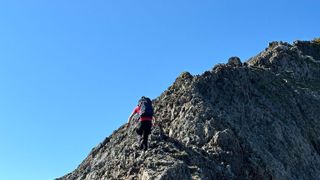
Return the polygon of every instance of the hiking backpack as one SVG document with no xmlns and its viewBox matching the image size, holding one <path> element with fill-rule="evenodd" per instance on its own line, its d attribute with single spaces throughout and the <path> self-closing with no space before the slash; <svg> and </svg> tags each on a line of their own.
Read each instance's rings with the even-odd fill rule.
<svg viewBox="0 0 320 180">
<path fill-rule="evenodd" d="M 152 117 L 154 112 L 153 111 L 152 103 L 150 99 L 146 97 L 142 97 L 139 101 L 140 111 L 140 117 Z"/>
</svg>

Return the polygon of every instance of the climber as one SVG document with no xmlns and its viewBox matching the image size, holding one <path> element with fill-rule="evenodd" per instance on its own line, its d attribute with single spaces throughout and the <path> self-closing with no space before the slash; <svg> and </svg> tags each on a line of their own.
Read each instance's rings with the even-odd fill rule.
<svg viewBox="0 0 320 180">
<path fill-rule="evenodd" d="M 127 127 L 131 126 L 130 125 L 130 122 L 132 118 L 135 114 L 138 114 L 139 116 L 139 124 L 137 128 L 136 127 L 136 131 L 138 135 L 138 140 L 139 148 L 145 150 L 147 150 L 148 146 L 148 137 L 151 132 L 152 122 L 153 114 L 153 110 L 152 103 L 150 99 L 144 96 L 142 96 L 138 103 L 138 105 L 136 106 L 131 114 L 128 119 Z"/>
</svg>

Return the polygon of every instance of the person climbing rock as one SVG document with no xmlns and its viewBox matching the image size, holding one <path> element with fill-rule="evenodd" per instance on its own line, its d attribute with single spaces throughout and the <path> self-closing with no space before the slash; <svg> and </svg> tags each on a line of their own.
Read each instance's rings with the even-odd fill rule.
<svg viewBox="0 0 320 180">
<path fill-rule="evenodd" d="M 151 132 L 152 123 L 153 115 L 153 109 L 151 100 L 148 97 L 142 96 L 138 103 L 138 104 L 134 109 L 130 116 L 129 115 L 127 127 L 128 127 L 130 126 L 130 122 L 132 118 L 135 114 L 138 114 L 139 116 L 139 124 L 137 128 L 136 127 L 136 132 L 138 135 L 138 142 L 140 149 L 147 150 L 148 148 L 148 139 L 149 135 Z"/>
</svg>

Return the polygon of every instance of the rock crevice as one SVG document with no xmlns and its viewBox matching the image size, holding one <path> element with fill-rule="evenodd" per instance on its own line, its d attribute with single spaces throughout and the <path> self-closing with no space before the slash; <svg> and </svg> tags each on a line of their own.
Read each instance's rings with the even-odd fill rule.
<svg viewBox="0 0 320 180">
<path fill-rule="evenodd" d="M 159 125 L 154 126 L 150 140 L 150 149 L 145 152 L 139 151 L 135 145 L 136 137 L 133 128 L 129 130 L 122 126 L 91 151 L 88 156 L 79 166 L 76 170 L 58 179 L 63 180 L 98 179 L 235 179 L 320 179 L 320 110 L 320 43 L 313 41 L 297 41 L 292 44 L 281 42 L 272 42 L 264 51 L 242 63 L 238 57 L 232 57 L 227 64 L 220 64 L 200 75 L 193 76 L 187 72 L 182 73 L 170 87 L 157 98 L 152 101 L 156 112 L 155 117 Z"/>
</svg>

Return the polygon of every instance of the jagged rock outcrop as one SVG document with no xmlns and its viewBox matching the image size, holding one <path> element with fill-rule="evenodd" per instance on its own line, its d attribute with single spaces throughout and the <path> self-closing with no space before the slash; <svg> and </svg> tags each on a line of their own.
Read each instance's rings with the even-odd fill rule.
<svg viewBox="0 0 320 180">
<path fill-rule="evenodd" d="M 82 162 L 76 170 L 58 179 L 64 180 L 89 179 L 223 179 L 320 179 L 320 52 L 320 43 L 313 41 L 297 41 L 291 44 L 280 42 L 272 42 L 264 51 L 242 64 L 239 58 L 235 57 L 229 59 L 227 64 L 220 64 L 200 75 L 194 76 L 187 72 L 182 73 L 168 89 L 152 102 L 155 108 L 157 124 L 152 131 L 149 151 L 144 152 L 138 150 L 135 146 L 136 137 L 133 128 L 129 130 L 122 126 L 91 151 L 87 158 Z"/>
</svg>

